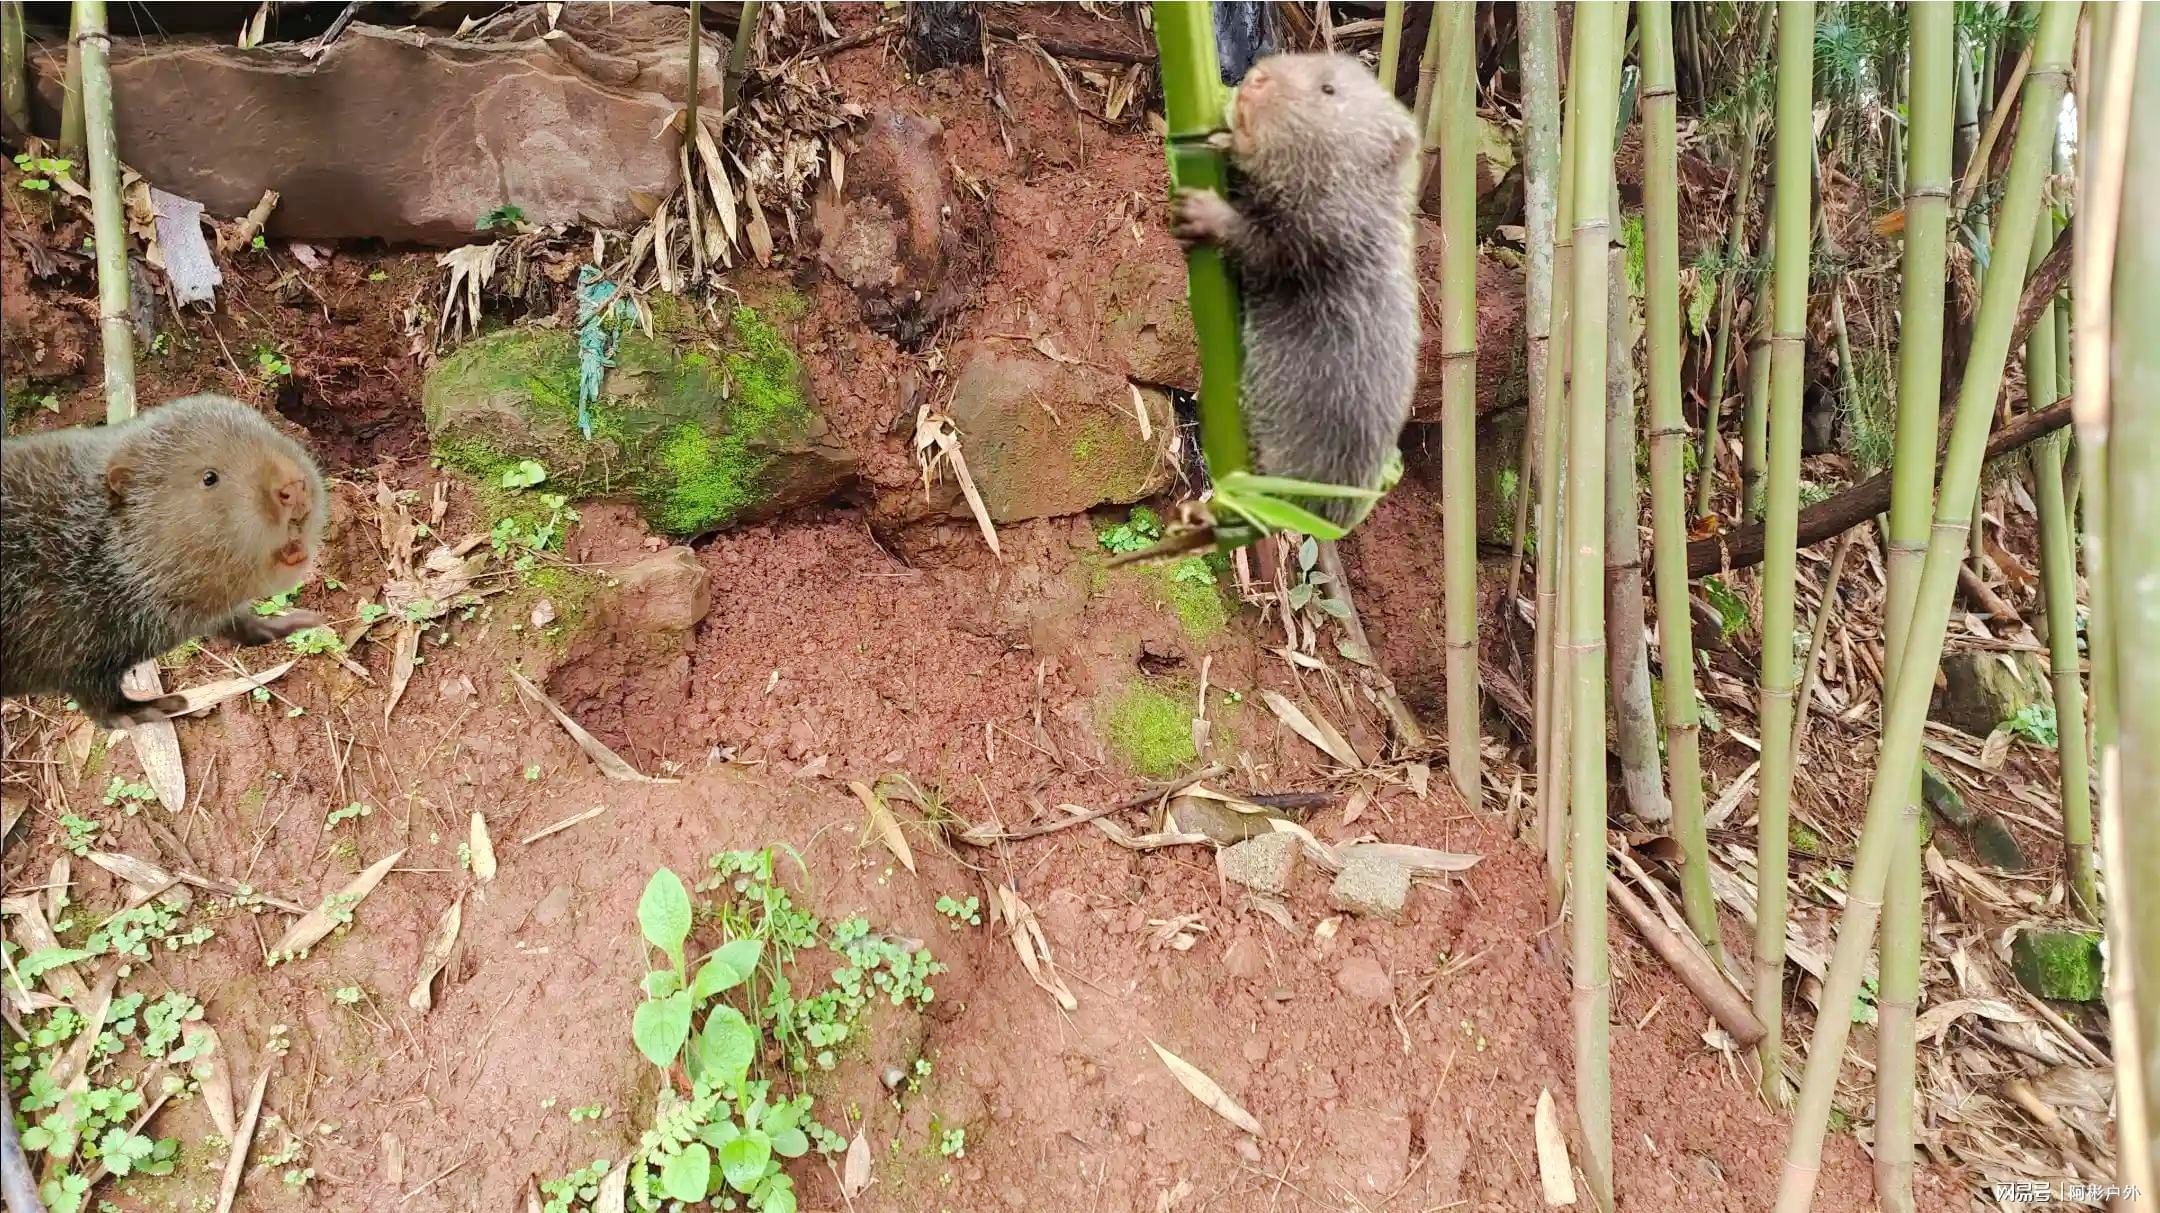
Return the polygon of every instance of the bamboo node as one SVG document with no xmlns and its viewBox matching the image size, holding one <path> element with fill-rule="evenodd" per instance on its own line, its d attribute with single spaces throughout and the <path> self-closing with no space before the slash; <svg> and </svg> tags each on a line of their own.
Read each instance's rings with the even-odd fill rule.
<svg viewBox="0 0 2160 1213">
<path fill-rule="evenodd" d="M 1639 99 L 1644 102 L 1672 98 L 1677 98 L 1677 91 L 1675 87 L 1664 85 L 1657 85 L 1643 89 L 1639 94 Z"/>
<path fill-rule="evenodd" d="M 1478 355 L 1478 347 L 1474 344 L 1468 348 L 1446 351 L 1441 354 L 1441 361 L 1445 363 L 1466 359 L 1474 360 Z"/>
<path fill-rule="evenodd" d="M 1652 439 L 1671 437 L 1687 437 L 1692 436 L 1694 430 L 1683 422 L 1674 426 L 1657 427 L 1650 429 L 1648 433 Z"/>
<path fill-rule="evenodd" d="M 1906 193 L 1907 199 L 1935 199 L 1948 200 L 1952 195 L 1950 190 L 1945 186 L 1932 186 L 1922 185 L 1909 188 Z"/>
</svg>

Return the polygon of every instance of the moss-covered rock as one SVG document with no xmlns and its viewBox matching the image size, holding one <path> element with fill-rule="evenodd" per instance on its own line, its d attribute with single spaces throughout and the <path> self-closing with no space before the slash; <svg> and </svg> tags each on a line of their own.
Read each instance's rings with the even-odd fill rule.
<svg viewBox="0 0 2160 1213">
<path fill-rule="evenodd" d="M 1196 392 L 1200 380 L 1197 340 L 1188 302 L 1185 269 L 1178 261 L 1134 257 L 1118 263 L 1098 288 L 1098 312 L 1104 319 L 1111 348 L 1124 359 L 1126 372 L 1133 380 Z"/>
<path fill-rule="evenodd" d="M 1138 389 L 1150 417 L 1149 435 L 1143 439 L 1134 410 L 1134 388 L 1120 377 L 1085 364 L 1060 362 L 1035 354 L 1009 354 L 984 347 L 970 357 L 958 379 L 949 413 L 959 430 L 967 466 L 992 518 L 999 523 L 1077 514 L 1103 504 L 1127 504 L 1148 497 L 1167 486 L 1172 470 L 1165 453 L 1176 428 L 1168 396 L 1151 389 Z"/>
<path fill-rule="evenodd" d="M 591 413 L 593 437 L 583 438 L 577 423 L 578 350 L 574 333 L 553 329 L 506 329 L 471 341 L 437 364 L 423 388 L 423 404 L 436 455 L 447 466 L 472 474 L 486 487 L 523 459 L 544 465 L 549 489 L 579 499 L 635 503 L 654 530 L 684 539 L 826 499 L 855 476 L 855 459 L 832 438 L 812 403 L 802 364 L 783 336 L 755 311 L 744 306 L 733 313 L 723 352 L 679 351 L 669 344 L 626 332 Z"/>
<path fill-rule="evenodd" d="M 2049 702 L 2050 691 L 2046 673 L 2036 655 L 2022 652 L 1969 651 L 1948 655 L 1941 664 L 1942 683 L 1933 700 L 1931 718 L 1982 738 L 2029 706 Z"/>
<path fill-rule="evenodd" d="M 2012 966 L 2017 979 L 2026 989 L 2043 998 L 2086 1002 L 2099 1000 L 2104 992 L 2104 968 L 2099 934 L 2069 929 L 2025 928 L 2012 941 Z"/>
</svg>

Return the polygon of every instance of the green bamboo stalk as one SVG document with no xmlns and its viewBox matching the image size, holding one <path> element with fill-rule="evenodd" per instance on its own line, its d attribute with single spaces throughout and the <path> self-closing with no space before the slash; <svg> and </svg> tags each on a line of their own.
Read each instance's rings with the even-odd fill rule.
<svg viewBox="0 0 2160 1213">
<path fill-rule="evenodd" d="M 24 19 L 21 0 L 4 0 L 0 5 L 0 113 L 19 136 L 29 134 L 28 85 Z"/>
<path fill-rule="evenodd" d="M 137 413 L 124 205 L 121 196 L 118 150 L 113 121 L 113 98 L 108 63 L 109 48 L 105 0 L 75 0 L 75 22 L 80 32 L 75 45 L 76 57 L 80 58 L 89 182 L 92 201 L 108 425 L 126 421 Z"/>
<path fill-rule="evenodd" d="M 1775 1105 L 1784 1100 L 1782 1021 L 1785 943 L 1795 669 L 1793 640 L 1801 424 L 1813 167 L 1812 92 L 1814 0 L 1781 0 L 1778 11 L 1778 78 L 1773 137 L 1775 258 L 1772 279 L 1768 469 L 1764 509 L 1766 554 L 1763 566 L 1760 694 L 1761 756 L 1758 783 L 1758 867 L 1755 1014 L 1767 1032 L 1758 1050 L 1763 1095 Z"/>
<path fill-rule="evenodd" d="M 1428 26 L 1426 39 L 1421 49 L 1418 80 L 1413 107 L 1413 117 L 1419 131 L 1425 130 L 1430 114 L 1432 98 L 1442 57 L 1441 38 L 1442 24 L 1435 19 L 1438 10 L 1437 6 L 1427 9 Z"/>
<path fill-rule="evenodd" d="M 1997 221 L 1996 265 L 1982 294 L 1938 493 L 1936 514 L 1897 676 L 1886 700 L 1877 770 L 1848 888 L 1848 898 L 1818 1004 L 1826 1010 L 1815 1021 L 1775 1213 L 1808 1213 L 1819 1178 L 1824 1137 L 1851 1026 L 1850 1016 L 1836 1012 L 1853 1004 L 1878 923 L 1897 834 L 1912 827 L 1912 787 L 1919 775 L 1920 747 L 1973 500 L 2001 382 L 2061 104 L 2079 5 L 2067 3 L 2042 7 L 2032 70 L 2025 83 L 2022 112 Z"/>
<path fill-rule="evenodd" d="M 1405 8 L 1404 0 L 1385 0 L 1382 33 L 1377 76 L 1381 86 L 1392 95 L 1395 90 Z"/>
<path fill-rule="evenodd" d="M 1753 202 L 1755 172 L 1760 145 L 1761 126 L 1749 115 L 1745 120 L 1747 129 L 1733 214 L 1728 232 L 1725 254 L 1727 266 L 1718 276 L 1719 312 L 1712 350 L 1710 391 L 1706 401 L 1694 512 L 1701 517 L 1711 517 L 1716 479 L 1719 419 L 1722 409 L 1729 368 L 1731 335 L 1736 309 L 1736 285 L 1740 277 L 1734 267 L 1746 250 L 1746 229 Z"/>
<path fill-rule="evenodd" d="M 1948 6 L 1920 5 L 1912 9 L 1906 189 L 1897 412 L 1892 463 L 1892 498 L 1886 525 L 1888 553 L 1885 686 L 1895 686 L 1906 648 L 1933 509 L 1932 493 L 1938 430 L 1954 103 L 1954 14 Z M 1878 1008 L 1876 1166 L 1878 1199 L 1889 1213 L 1911 1213 L 1914 1160 L 1915 1019 L 1920 973 L 1922 866 L 1918 770 L 1905 792 L 1886 888 Z"/>
<path fill-rule="evenodd" d="M 1514 604 L 1520 587 L 1524 550 L 1530 531 L 1532 494 L 1539 498 L 1538 533 L 1549 538 L 1550 518 L 1544 511 L 1541 465 L 1551 415 L 1545 393 L 1552 320 L 1556 209 L 1555 182 L 1559 172 L 1559 78 L 1557 54 L 1557 15 L 1552 0 L 1528 0 L 1519 13 L 1524 122 L 1525 300 L 1527 415 L 1516 465 L 1522 470 L 1511 536 L 1506 603 Z M 1544 707 L 1534 707 L 1535 729 L 1542 738 Z"/>
<path fill-rule="evenodd" d="M 1609 1025 L 1611 999 L 1606 908 L 1606 787 L 1604 631 L 1604 495 L 1607 257 L 1599 255 L 1610 243 L 1618 63 L 1611 49 L 1619 45 L 1626 11 L 1611 0 L 1593 0 L 1576 8 L 1575 38 L 1588 51 L 1577 58 L 1569 90 L 1580 120 L 1568 123 L 1574 144 L 1574 248 L 1571 340 L 1573 365 L 1567 494 L 1569 679 L 1570 683 L 1573 919 L 1571 923 L 1576 1102 L 1583 1152 L 1581 1164 L 1597 1207 L 1610 1211 L 1614 1202 Z"/>
<path fill-rule="evenodd" d="M 748 68 L 750 54 L 755 41 L 763 0 L 744 0 L 724 68 L 722 98 L 723 122 L 727 112 L 737 103 Z"/>
<path fill-rule="evenodd" d="M 1680 385 L 1682 340 L 1679 294 L 1678 184 L 1674 50 L 1671 0 L 1641 0 L 1638 10 L 1643 76 L 1646 312 L 1651 495 L 1655 539 L 1654 557 L 1673 830 L 1682 855 L 1681 882 L 1684 910 L 1691 929 L 1713 956 L 1722 959 L 1716 904 L 1710 882 L 1705 825 L 1688 576 L 1686 567 L 1687 511 L 1683 448 L 1687 440 Z M 1702 473 L 1707 484 L 1712 464 L 1705 461 Z"/>
<path fill-rule="evenodd" d="M 1619 761 L 1622 800 L 1626 810 L 1645 823 L 1662 824 L 1671 817 L 1664 790 L 1646 641 L 1646 614 L 1641 537 L 1642 498 L 1637 471 L 1637 413 L 1633 355 L 1637 328 L 1625 273 L 1626 245 L 1616 241 L 1607 248 L 1608 270 L 1605 480 L 1607 682 L 1613 722 L 1612 748 Z"/>
<path fill-rule="evenodd" d="M 1225 104 L 1209 5 L 1156 0 L 1153 11 L 1165 100 L 1166 144 L 1172 188 L 1210 189 L 1227 194 L 1227 170 L 1221 151 L 1210 144 L 1209 137 L 1224 130 Z M 1237 403 L 1242 359 L 1237 298 L 1219 249 L 1200 243 L 1187 252 L 1189 304 L 1194 317 L 1202 371 L 1198 405 L 1203 449 L 1211 476 L 1217 479 L 1249 468 L 1248 445 Z"/>
<path fill-rule="evenodd" d="M 1435 134 L 1439 145 L 1442 248 L 1442 461 L 1449 765 L 1457 792 L 1474 808 L 1481 800 L 1480 704 L 1476 600 L 1477 554 L 1475 432 L 1476 310 L 1476 190 L 1474 5 L 1438 5 L 1430 15 L 1441 33 L 1443 61 L 1427 130 L 1429 155 Z"/>
<path fill-rule="evenodd" d="M 2094 878 L 2089 753 L 2087 746 L 2085 702 L 2076 621 L 2076 558 L 2063 475 L 2068 434 L 2053 434 L 2029 450 L 2039 517 L 2043 592 L 2058 731 L 2060 794 L 2064 823 L 2064 876 L 2072 910 L 2090 921 L 2098 922 L 2100 909 Z M 2035 325 L 2027 345 L 2028 408 L 2045 407 L 2059 397 L 2056 304 L 2051 304 Z M 2044 256 L 2055 235 L 2053 222 L 2045 220 L 2037 226 L 2034 262 Z"/>
<path fill-rule="evenodd" d="M 69 156 L 81 155 L 85 146 L 85 126 L 81 69 L 80 37 L 81 33 L 80 14 L 71 12 L 68 53 L 63 78 L 62 123 L 58 148 Z"/>
<path fill-rule="evenodd" d="M 1548 911 L 1556 924 L 1561 914 L 1566 875 L 1568 707 L 1562 688 L 1565 663 L 1560 554 L 1566 544 L 1562 484 L 1570 423 L 1563 396 L 1570 353 L 1573 281 L 1575 146 L 1580 122 L 1580 93 L 1573 87 L 1566 89 L 1556 196 L 1551 314 L 1543 394 L 1547 427 L 1539 457 L 1540 534 L 1537 557 L 1537 699 L 1544 728 L 1537 732 L 1539 813 L 1547 860 Z M 1581 40 L 1571 46 L 1569 80 L 1580 78 Z"/>
<path fill-rule="evenodd" d="M 2150 989 L 2160 958 L 2152 880 L 2160 852 L 2149 798 L 2157 787 L 2153 748 L 2160 738 L 2151 679 L 2119 678 L 2116 666 L 2144 657 L 2154 639 L 2154 595 L 2137 589 L 2160 572 L 2151 531 L 2156 442 L 2149 393 L 2156 381 L 2153 357 L 2160 318 L 2154 295 L 2160 252 L 2145 225 L 2119 223 L 2128 187 L 2142 194 L 2160 184 L 2160 166 L 2152 152 L 2151 108 L 2160 104 L 2160 47 L 2141 30 L 2143 5 L 2113 5 L 2097 14 L 2087 76 L 2097 81 L 2080 109 L 2084 175 L 2074 327 L 2079 339 L 2074 401 L 2078 445 L 2087 469 L 2089 587 L 2092 604 L 2087 636 L 2093 660 L 2097 752 L 2101 774 L 2101 852 L 2107 867 L 2107 917 L 2112 944 L 2107 993 L 2116 1081 L 2118 1180 L 2149 1193 L 2160 1174 L 2160 1107 L 2156 1107 L 2160 1005 Z M 2137 404 L 2116 417 L 2109 401 L 2117 394 Z"/>
<path fill-rule="evenodd" d="M 1769 420 L 1771 369 L 1770 339 L 1772 274 L 1764 273 L 1757 282 L 1750 324 L 1751 337 L 1748 343 L 1748 378 L 1743 406 L 1740 501 L 1740 514 L 1747 520 L 1761 519 L 1764 506 L 1763 491 L 1768 475 Z M 1776 245 L 1774 229 L 1764 231 L 1763 257 L 1774 258 Z"/>
</svg>

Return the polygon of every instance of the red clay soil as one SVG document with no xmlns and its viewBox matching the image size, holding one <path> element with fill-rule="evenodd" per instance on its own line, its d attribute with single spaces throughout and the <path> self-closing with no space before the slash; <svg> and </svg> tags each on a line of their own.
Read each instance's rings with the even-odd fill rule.
<svg viewBox="0 0 2160 1213">
<path fill-rule="evenodd" d="M 10 715 L 9 794 L 29 793 L 33 810 L 5 861 L 9 891 L 42 883 L 65 811 L 99 817 L 108 848 L 164 858 L 309 904 L 394 848 L 406 854 L 343 934 L 295 963 L 264 969 L 258 941 L 280 925 L 230 915 L 202 948 L 158 956 L 155 982 L 201 995 L 243 1074 L 276 1066 L 265 1109 L 305 1136 L 315 1181 L 303 1192 L 256 1168 L 240 1207 L 421 1213 L 521 1208 L 526 1184 L 632 1148 L 659 1081 L 628 1035 L 645 960 L 633 909 L 648 874 L 667 865 L 693 880 L 714 851 L 783 843 L 803 856 L 807 903 L 925 941 L 949 967 L 927 1016 L 889 1015 L 819 1103 L 835 1129 L 849 1111 L 879 1150 L 858 1210 L 1541 1210 L 1531 1115 L 1544 1090 L 1572 1126 L 1571 1013 L 1562 939 L 1547 931 L 1538 856 L 1439 786 L 1423 799 L 1384 783 L 1353 826 L 1340 800 L 1305 823 L 1325 841 L 1363 834 L 1485 856 L 1464 877 L 1415 889 L 1402 923 L 1332 917 L 1323 876 L 1307 868 L 1290 891 L 1286 927 L 1218 877 L 1206 847 L 1129 852 L 1087 826 L 984 851 L 945 844 L 903 804 L 922 870 L 911 876 L 872 842 L 848 782 L 903 771 L 963 819 L 1012 825 L 1132 795 L 1139 781 L 1105 752 L 1100 713 L 1141 664 L 1191 685 L 1207 655 L 1228 785 L 1253 792 L 1331 788 L 1320 755 L 1252 706 L 1264 688 L 1331 702 L 1270 651 L 1281 631 L 1247 608 L 1217 637 L 1193 640 L 1136 573 L 1105 574 L 1086 519 L 1006 527 L 999 561 L 964 522 L 871 531 L 868 509 L 838 508 L 715 537 L 696 556 L 711 576 L 712 610 L 679 655 L 647 663 L 586 648 L 552 656 L 514 633 L 509 605 L 449 625 L 386 724 L 387 646 L 357 648 L 370 682 L 318 657 L 282 680 L 270 705 L 238 700 L 178 727 L 197 801 L 185 814 L 124 816 L 97 803 L 106 778 L 139 771 L 125 744 L 81 776 L 44 764 L 59 724 Z M 978 68 L 902 85 L 875 45 L 836 57 L 831 70 L 851 94 L 894 92 L 943 120 L 956 163 L 995 190 L 994 279 L 947 337 L 1048 330 L 1076 357 L 1096 358 L 1103 335 L 1087 290 L 1117 258 L 1173 255 L 1157 221 L 1164 166 L 1153 136 L 1074 113 L 1038 57 L 1000 44 L 997 79 L 1018 120 L 1001 131 Z M 275 268 L 248 276 L 215 319 L 180 322 L 172 353 L 144 358 L 146 398 L 215 388 L 281 404 L 346 483 L 327 568 L 346 588 L 310 587 L 302 602 L 348 618 L 383 576 L 367 502 L 377 473 L 424 494 L 437 482 L 418 446 L 418 369 L 400 315 L 433 288 L 426 258 L 337 254 L 305 291 L 274 294 Z M 1787 1125 L 1761 1106 L 1737 1061 L 1705 1045 L 1706 1015 L 1619 925 L 1613 932 L 1614 1132 L 1623 1209 L 1753 1211 L 1770 1204 Z M 1435 726 L 1441 699 L 1437 507 L 1433 486 L 1414 478 L 1382 505 L 1348 555 L 1380 655 Z M 908 492 L 916 470 L 889 425 L 913 409 L 894 386 L 915 361 L 860 329 L 851 295 L 826 283 L 798 331 L 820 399 L 878 490 Z M 956 928 L 933 908 L 939 895 L 982 893 L 984 876 L 1018 888 L 1080 1005 L 1065 1013 L 1029 979 L 1002 933 Z M 224 1158 L 198 1100 L 161 1111 L 155 1131 L 190 1143 L 176 1179 L 110 1200 L 131 1213 L 212 1193 Z M 561 729 L 512 689 L 511 662 L 546 671 L 555 698 L 639 768 L 683 780 L 646 786 L 604 781 Z M 1212 1074 L 1265 1128 L 1250 1140 L 1178 1088 L 1150 1040 Z M 1869 1159 L 1843 1132 L 1830 1139 L 1817 1209 L 1871 1209 Z M 406 1005 L 425 937 L 462 896 L 463 940 L 426 1013 Z M 602 565 L 642 555 L 642 536 L 616 513 L 588 510 L 572 553 Z M 457 858 L 474 812 L 488 821 L 502 876 L 477 887 Z M 792 1168 L 809 1210 L 845 1207 L 830 1169 L 809 1159 Z M 922 1056 L 934 1064 L 920 1091 L 895 1099 L 878 1076 Z M 57 386 L 65 419 L 97 414 L 95 374 Z M 78 860 L 74 901 L 117 906 L 123 893 Z M 1187 914 L 1205 928 L 1189 951 L 1160 946 L 1152 924 Z M 297 389 L 252 374 L 258 344 L 290 354 Z M 528 846 L 517 839 L 598 804 L 602 815 Z M 1930 1172 L 1921 1207 L 1960 1208 L 1964 1199 Z M 375 811 L 331 830 L 326 814 L 355 801 Z M 466 488 L 453 483 L 448 536 L 469 513 Z M 939 1132 L 965 1128 L 965 1156 L 941 1156 Z M 200 657 L 168 684 L 223 675 Z M 292 1041 L 282 1060 L 263 1047 L 279 1023 Z M 593 1103 L 609 1115 L 573 1124 L 566 1109 Z"/>
</svg>

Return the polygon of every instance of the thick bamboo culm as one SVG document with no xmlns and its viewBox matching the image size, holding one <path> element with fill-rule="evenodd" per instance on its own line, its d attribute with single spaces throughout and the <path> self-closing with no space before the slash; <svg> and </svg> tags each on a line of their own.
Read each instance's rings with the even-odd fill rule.
<svg viewBox="0 0 2160 1213">
<path fill-rule="evenodd" d="M 1771 293 L 1767 472 L 1764 495 L 1766 557 L 1763 564 L 1759 715 L 1762 747 L 1758 781 L 1757 883 L 1754 1010 L 1767 1035 L 1758 1047 L 1761 1090 L 1773 1105 L 1785 1100 L 1782 1029 L 1791 775 L 1795 670 L 1793 636 L 1802 399 L 1805 353 L 1813 161 L 1814 0 L 1781 0 L 1777 15 L 1777 90 L 1773 131 L 1773 224 L 1775 243 Z"/>
<path fill-rule="evenodd" d="M 1817 1004 L 1826 1008 L 1850 1007 L 1858 993 L 1868 951 L 1874 943 L 1897 833 L 1911 827 L 1911 788 L 1919 773 L 1921 741 L 1987 439 L 2006 359 L 2064 90 L 2078 4 L 2041 6 L 2032 72 L 2024 85 L 2023 112 L 2000 202 L 1994 265 L 1981 297 L 1936 498 L 1936 513 L 1897 676 L 1886 697 L 1876 772 L 1833 951 Z M 1851 1027 L 1850 1015 L 1819 1015 L 1811 1038 L 1775 1213 L 1808 1213 L 1820 1175 L 1824 1138 Z"/>
<path fill-rule="evenodd" d="M 2160 961 L 2160 820 L 2152 810 L 2160 774 L 2160 682 L 2126 675 L 2160 643 L 2160 600 L 2149 588 L 2160 575 L 2160 537 L 2151 525 L 2160 497 L 2160 421 L 2151 402 L 2160 385 L 2160 241 L 2149 222 L 2119 222 L 2137 214 L 2133 202 L 2160 187 L 2160 131 L 2154 128 L 2154 109 L 2160 105 L 2160 31 L 2142 29 L 2141 5 L 2116 5 L 2099 76 L 2106 81 L 2094 106 L 2102 144 L 2093 159 L 2098 181 L 2079 223 L 2101 232 L 2099 250 L 2113 250 L 2112 282 L 2080 280 L 2074 324 L 2083 331 L 2093 296 L 2106 289 L 2108 318 L 2092 350 L 2080 344 L 2073 387 L 2079 398 L 2078 440 L 2098 437 L 2105 484 L 2086 484 L 2092 530 L 2106 555 L 2103 580 L 2109 647 L 2094 646 L 2096 693 L 2102 666 L 2113 665 L 2111 693 L 2096 704 L 2096 720 L 2106 714 L 2100 749 L 2102 854 L 2107 866 L 2107 918 L 2112 942 L 2107 991 L 2116 1082 L 2118 1181 L 2149 1194 L 2160 1172 L 2160 1000 L 2153 992 Z M 2112 379 L 2099 394 L 2085 396 L 2088 382 Z"/>
<path fill-rule="evenodd" d="M 1431 18 L 1441 29 L 1443 60 L 1427 134 L 1438 132 L 1442 218 L 1442 484 L 1443 488 L 1446 668 L 1449 768 L 1457 792 L 1473 809 L 1481 802 L 1480 701 L 1477 637 L 1476 408 L 1477 315 L 1475 289 L 1477 260 L 1474 5 L 1443 5 L 1433 8 Z"/>
<path fill-rule="evenodd" d="M 121 192 L 117 143 L 113 119 L 113 101 L 108 63 L 109 47 L 104 0 L 75 0 L 75 23 L 79 31 L 73 53 L 80 62 L 89 186 L 92 203 L 108 425 L 131 419 L 137 412 L 126 237 L 126 218 Z"/>
<path fill-rule="evenodd" d="M 1534 729 L 1537 736 L 1539 813 L 1547 860 L 1548 912 L 1555 923 L 1560 917 L 1566 884 L 1568 744 L 1568 704 L 1561 689 L 1565 662 L 1561 551 L 1565 550 L 1565 501 L 1561 484 L 1567 461 L 1570 420 L 1565 389 L 1572 344 L 1575 138 L 1580 125 L 1580 93 L 1571 86 L 1565 95 L 1555 213 L 1554 282 L 1545 384 L 1547 429 L 1539 467 L 1540 537 L 1537 565 L 1537 688 Z M 1580 42 L 1571 47 L 1570 80 L 1580 77 Z"/>
<path fill-rule="evenodd" d="M 1903 238 L 1898 401 L 1892 462 L 1893 487 L 1887 522 L 1886 685 L 1894 685 L 1901 667 L 1933 511 L 1933 476 L 1938 429 L 1954 106 L 1954 19 L 1950 9 L 1921 5 L 1912 10 L 1905 228 Z M 1912 1206 L 1916 1061 L 1914 1027 L 1919 981 L 1921 868 L 1918 778 L 1907 787 L 1886 886 L 1878 1010 L 1876 1160 L 1877 1198 L 1889 1213 L 1910 1213 Z"/>
<path fill-rule="evenodd" d="M 1716 906 L 1710 880 L 1705 827 L 1688 576 L 1686 567 L 1687 511 L 1684 452 L 1689 433 L 1682 414 L 1676 97 L 1671 0 L 1642 0 L 1637 9 L 1642 58 L 1645 167 L 1645 291 L 1652 512 L 1656 541 L 1654 557 L 1672 827 L 1681 851 L 1682 904 L 1691 930 L 1713 957 L 1722 957 Z M 1711 465 L 1705 462 L 1702 474 L 1707 484 Z"/>
<path fill-rule="evenodd" d="M 1566 517 L 1567 553 L 1567 672 L 1570 706 L 1571 934 L 1576 1103 L 1583 1153 L 1581 1164 L 1594 1201 L 1602 1211 L 1614 1208 L 1609 1024 L 1611 1001 L 1607 930 L 1604 615 L 1604 496 L 1607 257 L 1612 231 L 1614 127 L 1618 102 L 1618 55 L 1626 10 L 1609 0 L 1592 0 L 1576 8 L 1575 44 L 1589 50 L 1577 56 L 1569 92 L 1580 95 L 1579 122 L 1569 122 L 1573 151 L 1574 246 L 1570 340 L 1574 373 L 1571 385 Z"/>
</svg>

